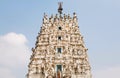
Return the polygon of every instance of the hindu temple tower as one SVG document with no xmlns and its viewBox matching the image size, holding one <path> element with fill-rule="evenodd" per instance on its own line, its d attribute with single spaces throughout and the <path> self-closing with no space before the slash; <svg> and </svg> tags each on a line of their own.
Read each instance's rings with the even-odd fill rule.
<svg viewBox="0 0 120 78">
<path fill-rule="evenodd" d="M 88 58 L 87 51 L 88 50 L 85 46 L 83 39 L 83 37 L 80 32 L 78 23 L 78 19 L 76 14 L 75 11 L 71 17 L 69 14 L 64 14 L 62 13 L 63 7 L 62 9 L 62 4 L 61 2 L 59 3 L 58 14 L 54 15 L 52 15 L 49 17 L 45 14 L 44 13 L 43 22 L 40 31 L 38 34 L 34 49 L 33 47 L 32 50 L 32 54 L 30 58 L 30 62 L 28 66 L 28 69 L 27 78 L 92 78 L 91 73 L 91 69 Z"/>
</svg>

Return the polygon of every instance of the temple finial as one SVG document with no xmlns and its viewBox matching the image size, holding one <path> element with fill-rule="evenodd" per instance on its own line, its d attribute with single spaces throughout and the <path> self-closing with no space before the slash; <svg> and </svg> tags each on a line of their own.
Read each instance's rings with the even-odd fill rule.
<svg viewBox="0 0 120 78">
<path fill-rule="evenodd" d="M 62 6 L 63 2 L 58 2 L 59 7 L 58 10 L 59 13 L 62 14 L 62 10 L 63 10 Z"/>
</svg>

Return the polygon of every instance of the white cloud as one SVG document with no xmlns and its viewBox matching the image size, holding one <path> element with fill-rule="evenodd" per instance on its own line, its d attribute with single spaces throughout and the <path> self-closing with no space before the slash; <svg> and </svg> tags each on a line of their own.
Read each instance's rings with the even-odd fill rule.
<svg viewBox="0 0 120 78">
<path fill-rule="evenodd" d="M 111 67 L 101 70 L 93 72 L 93 78 L 120 78 L 120 67 Z"/>
<path fill-rule="evenodd" d="M 12 45 L 22 45 L 26 43 L 27 41 L 26 37 L 22 34 L 17 34 L 13 32 L 12 32 L 10 33 L 9 33 L 3 36 L 0 36 L 0 38 L 1 40 L 6 42 Z"/>
<path fill-rule="evenodd" d="M 1 36 L 0 37 L 0 65 L 3 69 L 0 68 L 0 73 L 5 73 L 6 75 L 6 76 L 2 76 L 5 74 L 0 74 L 0 78 L 11 78 L 9 77 L 7 77 L 8 74 L 8 76 L 11 75 L 11 77 L 12 78 L 14 78 L 12 74 L 10 73 L 16 72 L 12 70 L 18 70 L 20 69 L 21 71 L 21 68 L 25 68 L 28 64 L 29 59 L 30 55 L 30 51 L 27 45 L 26 46 L 27 41 L 26 37 L 22 34 L 17 34 L 12 32 L 5 35 Z M 16 78 L 18 78 L 17 76 Z M 3 71 L 5 72 L 2 72 Z"/>
<path fill-rule="evenodd" d="M 0 68 L 0 74 L 1 72 L 0 77 L 1 78 L 15 78 L 11 71 L 8 69 L 4 68 Z"/>
</svg>

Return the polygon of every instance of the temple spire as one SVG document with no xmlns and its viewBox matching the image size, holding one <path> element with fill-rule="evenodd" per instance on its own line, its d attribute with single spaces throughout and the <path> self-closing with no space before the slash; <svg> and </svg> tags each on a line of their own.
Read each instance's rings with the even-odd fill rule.
<svg viewBox="0 0 120 78">
<path fill-rule="evenodd" d="M 42 26 L 38 35 L 36 38 L 35 46 L 36 47 L 32 48 L 32 54 L 30 58 L 30 62 L 28 66 L 28 71 L 27 78 L 92 78 L 91 72 L 91 68 L 89 62 L 87 53 L 87 49 L 85 46 L 84 42 L 83 37 L 78 27 L 79 27 L 76 13 L 73 13 L 72 17 L 70 14 L 62 14 L 62 10 L 63 10 L 62 6 L 62 2 L 59 2 L 58 11 L 58 12 L 56 15 L 48 16 L 44 13 L 43 22 L 41 26 Z"/>
<path fill-rule="evenodd" d="M 62 14 L 62 10 L 63 10 L 62 6 L 63 2 L 58 2 L 59 7 L 58 10 L 59 13 Z"/>
</svg>

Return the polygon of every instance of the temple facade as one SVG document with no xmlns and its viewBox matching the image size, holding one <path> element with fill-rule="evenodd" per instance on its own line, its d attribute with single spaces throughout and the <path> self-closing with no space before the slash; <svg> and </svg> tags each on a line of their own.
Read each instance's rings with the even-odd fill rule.
<svg viewBox="0 0 120 78">
<path fill-rule="evenodd" d="M 87 51 L 88 50 L 85 46 L 83 39 L 83 37 L 80 32 L 78 24 L 78 19 L 76 13 L 72 13 L 74 14 L 71 16 L 68 14 L 62 14 L 62 5 L 63 4 L 59 3 L 58 14 L 54 15 L 52 15 L 49 17 L 45 14 L 44 13 L 43 22 L 40 31 L 38 34 L 34 49 L 33 47 L 32 50 L 32 54 L 30 58 L 30 62 L 28 66 L 28 69 L 27 78 L 92 78 L 91 73 L 91 69 L 88 58 Z"/>
</svg>

